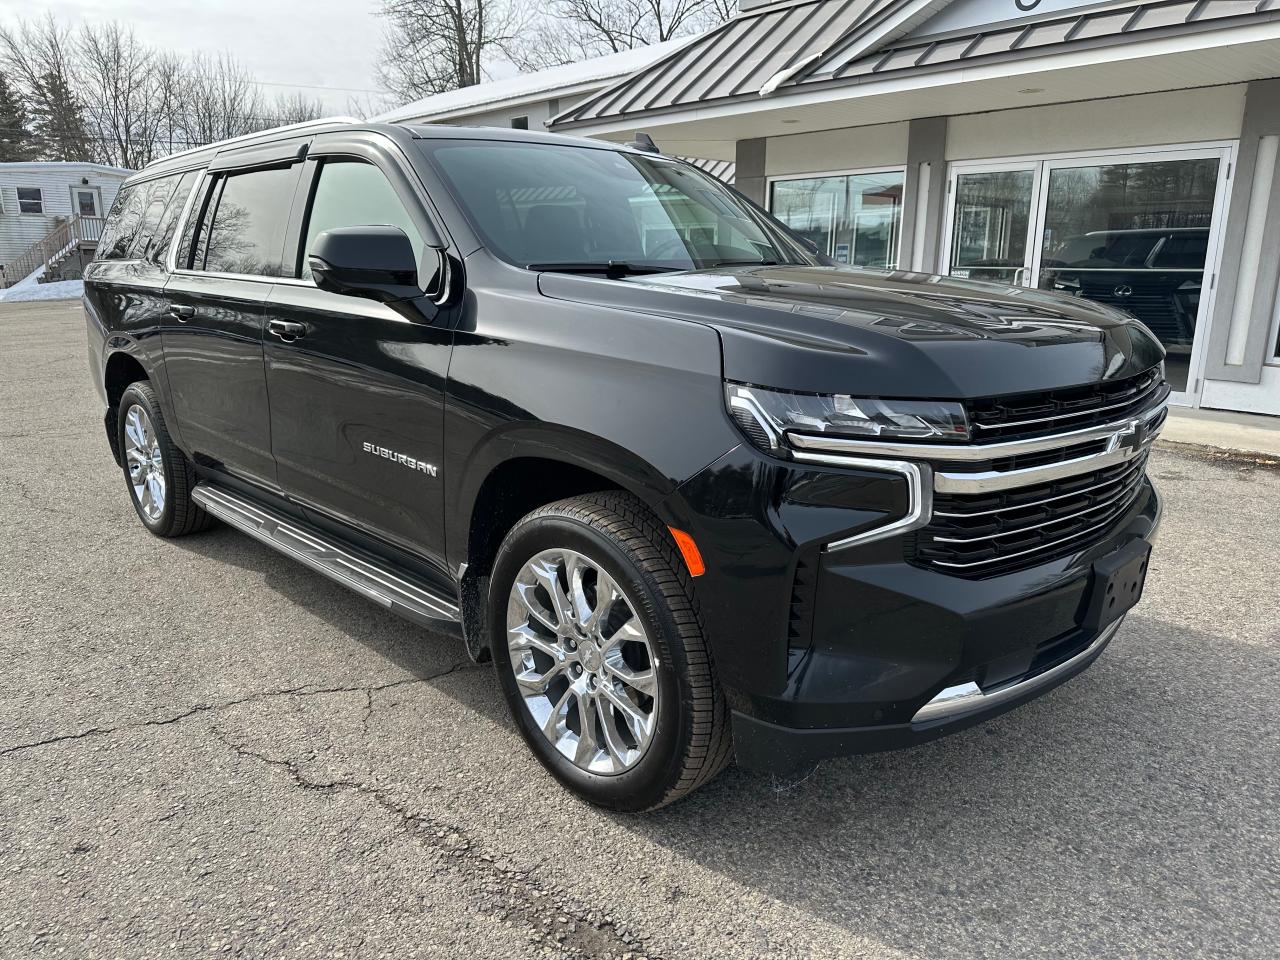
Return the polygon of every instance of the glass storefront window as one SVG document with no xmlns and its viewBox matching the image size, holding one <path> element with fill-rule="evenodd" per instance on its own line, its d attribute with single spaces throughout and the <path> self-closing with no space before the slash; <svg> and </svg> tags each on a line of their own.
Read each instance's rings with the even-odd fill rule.
<svg viewBox="0 0 1280 960">
<path fill-rule="evenodd" d="M 1026 256 L 1035 174 L 1031 169 L 960 174 L 956 179 L 950 274 L 954 276 L 1017 284 L 1026 267 Z"/>
<path fill-rule="evenodd" d="M 1041 240 L 1040 286 L 1122 308 L 1142 320 L 1166 346 L 1168 378 L 1176 391 L 1186 389 L 1208 251 L 1220 162 L 1218 158 L 1132 162 L 1053 167 L 1048 171 L 1044 231 Z"/>
<path fill-rule="evenodd" d="M 814 243 L 819 251 L 844 264 L 896 270 L 904 179 L 903 171 L 892 171 L 779 181 L 773 184 L 771 206 L 772 213 L 804 238 Z"/>
</svg>

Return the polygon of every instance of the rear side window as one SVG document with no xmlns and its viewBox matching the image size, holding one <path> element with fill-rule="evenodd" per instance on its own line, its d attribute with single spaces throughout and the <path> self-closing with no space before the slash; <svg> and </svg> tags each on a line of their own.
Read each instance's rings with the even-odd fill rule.
<svg viewBox="0 0 1280 960">
<path fill-rule="evenodd" d="M 424 245 L 421 235 L 387 178 L 376 166 L 363 161 L 329 160 L 320 167 L 308 217 L 304 243 L 299 253 L 300 263 L 297 275 L 304 279 L 311 279 L 311 272 L 307 256 L 320 233 L 338 227 L 388 225 L 401 228 L 409 237 L 416 259 L 420 262 Z"/>
<path fill-rule="evenodd" d="M 296 168 L 280 167 L 226 175 L 217 182 L 206 206 L 193 257 L 192 269 L 218 273 L 261 276 L 281 276 L 282 246 L 296 178 Z"/>
<path fill-rule="evenodd" d="M 153 228 L 147 231 L 145 243 L 140 249 L 137 255 L 158 265 L 163 262 L 167 254 L 179 218 L 184 208 L 196 176 L 196 171 L 189 171 L 181 175 L 170 178 L 173 182 L 170 187 L 163 211 Z M 157 202 L 153 200 L 144 219 L 144 224 L 150 217 L 150 212 Z"/>
<path fill-rule="evenodd" d="M 148 184 L 133 184 L 121 188 L 118 192 L 99 242 L 97 259 L 104 260 L 126 259 L 136 240 L 141 221 Z"/>
</svg>

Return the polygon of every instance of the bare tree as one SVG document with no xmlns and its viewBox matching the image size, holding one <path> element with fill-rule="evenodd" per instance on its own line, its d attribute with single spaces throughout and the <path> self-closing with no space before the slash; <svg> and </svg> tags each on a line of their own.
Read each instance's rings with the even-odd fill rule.
<svg viewBox="0 0 1280 960">
<path fill-rule="evenodd" d="M 572 62 L 645 46 L 704 31 L 729 19 L 737 8 L 733 0 L 551 0 L 548 14 L 509 51 L 510 58 L 523 69 L 535 69 Z"/>
<path fill-rule="evenodd" d="M 98 158 L 113 165 L 136 170 L 167 151 L 166 144 L 173 143 L 180 128 L 176 117 L 180 106 L 182 65 L 177 56 L 159 51 L 138 41 L 131 28 L 115 22 L 82 27 L 76 39 L 76 87 L 83 101 L 89 126 L 96 134 Z"/>
<path fill-rule="evenodd" d="M 496 60 L 503 58 L 519 34 L 525 18 L 509 0 L 382 0 L 382 15 L 388 20 L 379 70 L 379 81 L 404 101 L 474 85 L 485 79 L 487 67 Z"/>
<path fill-rule="evenodd" d="M 299 91 L 289 94 L 281 93 L 274 100 L 264 121 L 270 125 L 282 125 L 299 123 L 324 117 L 326 113 L 323 102 L 318 98 L 306 96 Z"/>
<path fill-rule="evenodd" d="M 251 132 L 264 126 L 265 109 L 261 93 L 251 74 L 228 53 L 215 56 L 196 54 L 187 63 L 182 82 L 182 106 L 180 123 L 187 141 L 193 145 L 205 144 Z"/>
</svg>

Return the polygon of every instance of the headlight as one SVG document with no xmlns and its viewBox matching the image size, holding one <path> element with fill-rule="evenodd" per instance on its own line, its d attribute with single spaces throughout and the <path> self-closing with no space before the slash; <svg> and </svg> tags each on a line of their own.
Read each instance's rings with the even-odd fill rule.
<svg viewBox="0 0 1280 960">
<path fill-rule="evenodd" d="M 789 432 L 830 435 L 850 438 L 935 441 L 967 441 L 970 435 L 964 406 L 958 402 L 858 398 L 846 395 L 818 395 L 791 393 L 727 383 L 726 395 L 729 411 L 751 440 L 764 450 L 785 449 L 785 435 Z"/>
</svg>

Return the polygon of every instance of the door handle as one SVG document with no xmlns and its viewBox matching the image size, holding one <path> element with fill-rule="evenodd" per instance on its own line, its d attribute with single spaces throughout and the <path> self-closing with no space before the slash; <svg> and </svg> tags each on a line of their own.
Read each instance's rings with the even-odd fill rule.
<svg viewBox="0 0 1280 960">
<path fill-rule="evenodd" d="M 269 320 L 268 331 L 286 342 L 290 342 L 304 336 L 307 331 L 306 325 L 302 323 L 278 320 Z"/>
<path fill-rule="evenodd" d="M 169 308 L 169 315 L 181 322 L 185 322 L 194 317 L 195 313 L 194 306 L 186 305 L 171 304 Z"/>
</svg>

